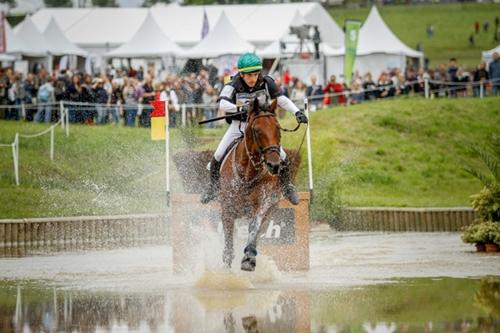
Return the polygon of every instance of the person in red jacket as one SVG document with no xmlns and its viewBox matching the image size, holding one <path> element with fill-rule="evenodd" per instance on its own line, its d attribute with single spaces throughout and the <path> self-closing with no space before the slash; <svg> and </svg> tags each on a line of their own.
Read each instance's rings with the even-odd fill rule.
<svg viewBox="0 0 500 333">
<path fill-rule="evenodd" d="M 344 92 L 344 88 L 342 84 L 337 82 L 336 81 L 336 77 L 335 75 L 331 75 L 330 80 L 326 86 L 324 87 L 323 91 L 325 94 L 342 93 Z M 346 103 L 346 96 L 344 95 L 339 95 L 338 97 L 337 95 L 338 103 L 338 104 L 343 105 L 347 104 Z M 333 99 L 331 97 L 330 99 L 330 103 L 331 103 Z"/>
</svg>

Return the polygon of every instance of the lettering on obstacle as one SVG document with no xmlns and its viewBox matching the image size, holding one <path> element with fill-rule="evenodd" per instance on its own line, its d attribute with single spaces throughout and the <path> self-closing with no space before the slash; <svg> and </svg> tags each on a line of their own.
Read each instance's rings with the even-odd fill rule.
<svg viewBox="0 0 500 333">
<path fill-rule="evenodd" d="M 309 266 L 309 193 L 300 193 L 300 202 L 298 206 L 293 206 L 285 200 L 281 200 L 279 208 L 271 217 L 259 236 L 258 251 L 273 258 L 278 268 L 282 270 L 307 270 Z M 194 249 L 204 240 L 199 237 L 210 231 L 218 234 L 223 243 L 223 228 L 218 204 L 203 205 L 199 204 L 199 195 L 182 193 L 172 195 L 171 243 L 173 251 L 174 270 L 181 271 L 186 269 L 186 259 L 193 255 Z M 235 225 L 234 235 L 242 244 L 248 237 L 248 220 L 238 219 Z M 244 249 L 235 247 L 235 254 Z M 221 257 L 222 264 L 222 252 Z"/>
</svg>

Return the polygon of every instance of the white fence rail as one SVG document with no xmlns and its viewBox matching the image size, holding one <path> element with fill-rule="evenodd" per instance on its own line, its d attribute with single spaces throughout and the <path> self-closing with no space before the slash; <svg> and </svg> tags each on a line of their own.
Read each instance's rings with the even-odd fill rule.
<svg viewBox="0 0 500 333">
<path fill-rule="evenodd" d="M 14 171 L 15 182 L 18 187 L 20 184 L 19 166 L 20 164 L 19 154 L 20 148 L 20 139 L 32 139 L 37 138 L 46 134 L 50 132 L 50 144 L 49 157 L 52 162 L 54 160 L 55 150 L 55 128 L 60 124 L 65 130 L 66 136 L 69 136 L 69 126 L 67 114 L 67 109 L 63 109 L 61 102 L 61 114 L 59 120 L 46 129 L 40 132 L 31 134 L 23 134 L 16 132 L 13 142 L 9 144 L 0 144 L 0 148 L 3 147 L 11 147 L 12 151 Z"/>
</svg>

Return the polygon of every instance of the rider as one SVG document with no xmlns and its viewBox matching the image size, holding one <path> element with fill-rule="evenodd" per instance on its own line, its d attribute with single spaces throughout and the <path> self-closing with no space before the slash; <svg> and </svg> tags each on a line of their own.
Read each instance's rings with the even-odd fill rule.
<svg viewBox="0 0 500 333">
<path fill-rule="evenodd" d="M 245 53 L 238 60 L 238 75 L 235 75 L 223 88 L 218 99 L 220 108 L 227 114 L 237 113 L 237 105 L 241 106 L 242 111 L 248 111 L 249 107 L 249 101 L 257 98 L 261 106 L 277 98 L 277 104 L 282 108 L 294 114 L 298 123 L 307 123 L 308 120 L 304 112 L 299 109 L 291 100 L 281 94 L 273 79 L 269 76 L 262 75 L 262 62 L 260 58 L 253 53 Z M 245 130 L 247 123 L 247 114 L 228 118 L 230 125 L 217 148 L 209 165 L 210 175 L 210 183 L 201 195 L 201 202 L 205 204 L 216 198 L 219 190 L 220 167 L 222 162 L 223 157 L 229 145 L 237 138 L 241 136 L 241 132 Z M 280 157 L 282 162 L 279 173 L 280 188 L 285 198 L 295 205 L 299 204 L 299 198 L 294 185 L 293 186 L 290 171 L 290 163 L 284 150 L 280 146 Z"/>
</svg>

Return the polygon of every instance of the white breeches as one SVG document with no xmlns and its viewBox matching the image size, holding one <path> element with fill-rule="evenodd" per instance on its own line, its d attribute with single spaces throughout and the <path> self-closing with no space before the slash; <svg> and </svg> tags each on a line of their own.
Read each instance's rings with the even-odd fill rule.
<svg viewBox="0 0 500 333">
<path fill-rule="evenodd" d="M 218 146 L 214 154 L 215 159 L 220 162 L 222 159 L 225 152 L 230 144 L 237 138 L 242 136 L 248 123 L 244 122 L 241 122 L 237 120 L 233 120 Z M 280 158 L 283 162 L 286 158 L 286 153 L 282 147 L 280 147 Z"/>
</svg>

